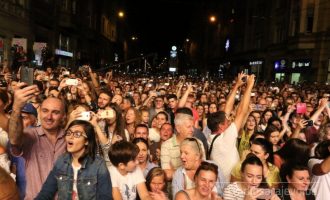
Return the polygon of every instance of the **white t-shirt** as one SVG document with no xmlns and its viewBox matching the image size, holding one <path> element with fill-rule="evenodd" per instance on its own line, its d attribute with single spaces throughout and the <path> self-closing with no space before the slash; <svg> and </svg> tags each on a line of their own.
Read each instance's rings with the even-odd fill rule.
<svg viewBox="0 0 330 200">
<path fill-rule="evenodd" d="M 124 176 L 120 174 L 120 173 L 115 166 L 109 166 L 108 169 L 111 175 L 112 188 L 116 188 L 115 187 L 119 188 L 122 198 L 122 200 L 135 200 L 137 196 L 137 185 L 146 181 L 140 168 L 138 167 L 132 172 L 131 172 Z"/>
<path fill-rule="evenodd" d="M 72 200 L 79 200 L 77 186 L 78 171 L 80 170 L 81 166 L 77 167 L 72 164 L 73 171 L 74 175 L 73 186 L 72 196 Z"/>
<path fill-rule="evenodd" d="M 231 124 L 221 135 L 217 137 L 213 145 L 213 148 L 210 157 L 210 159 L 216 162 L 216 163 L 220 168 L 227 182 L 231 181 L 230 180 L 230 175 L 232 170 L 236 164 L 239 160 L 239 154 L 236 145 L 238 135 L 238 131 L 236 126 L 235 123 L 231 123 Z M 211 143 L 213 139 L 213 138 L 217 135 L 213 134 L 209 136 L 209 142 Z"/>
<path fill-rule="evenodd" d="M 315 194 L 316 200 L 321 200 L 330 199 L 330 173 L 325 174 L 320 176 L 313 175 L 311 182 L 311 189 L 314 194 Z M 323 160 L 313 158 L 309 160 L 308 165 L 309 169 L 312 170 L 313 166 L 322 162 Z"/>
</svg>

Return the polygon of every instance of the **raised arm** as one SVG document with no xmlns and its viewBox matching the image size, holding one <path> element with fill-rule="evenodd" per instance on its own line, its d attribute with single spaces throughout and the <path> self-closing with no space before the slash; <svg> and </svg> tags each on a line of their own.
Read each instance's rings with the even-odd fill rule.
<svg viewBox="0 0 330 200">
<path fill-rule="evenodd" d="M 180 99 L 178 105 L 179 108 L 184 107 L 187 100 L 188 96 L 193 90 L 192 84 L 190 83 L 187 85 L 187 89 L 183 95 Z"/>
<path fill-rule="evenodd" d="M 244 73 L 239 73 L 237 79 L 236 83 L 233 87 L 233 89 L 232 89 L 227 97 L 225 109 L 225 113 L 229 116 L 233 109 L 233 108 L 235 101 L 235 96 L 238 90 L 244 83 L 242 80 L 242 78 L 247 75 L 242 74 Z"/>
<path fill-rule="evenodd" d="M 319 164 L 315 164 L 312 169 L 312 173 L 315 175 L 319 176 L 321 175 L 328 174 L 330 171 L 330 156 L 327 157 L 327 158 L 320 163 Z"/>
<path fill-rule="evenodd" d="M 248 113 L 250 101 L 251 96 L 251 92 L 255 82 L 255 75 L 252 74 L 252 75 L 247 76 L 247 82 L 246 89 L 243 96 L 241 101 L 238 107 L 236 112 L 236 116 L 234 120 L 234 122 L 236 125 L 236 127 L 241 127 L 243 120 Z"/>
<path fill-rule="evenodd" d="M 311 116 L 310 120 L 313 120 L 313 122 L 317 121 L 317 120 L 319 116 L 323 111 L 326 106 L 327 106 L 328 100 L 327 98 L 322 98 L 319 102 L 319 106 L 315 113 Z"/>
<path fill-rule="evenodd" d="M 14 95 L 13 110 L 10 117 L 9 124 L 9 131 L 8 135 L 9 135 L 10 144 L 14 147 L 13 149 L 13 153 L 16 155 L 20 154 L 20 148 L 23 142 L 22 140 L 23 134 L 23 124 L 21 116 L 21 111 L 24 106 L 28 100 L 32 98 L 38 90 L 36 85 L 31 85 L 33 86 L 28 86 L 22 89 L 19 89 L 15 91 Z M 18 83 L 18 88 L 20 88 L 26 85 L 26 83 Z"/>
</svg>

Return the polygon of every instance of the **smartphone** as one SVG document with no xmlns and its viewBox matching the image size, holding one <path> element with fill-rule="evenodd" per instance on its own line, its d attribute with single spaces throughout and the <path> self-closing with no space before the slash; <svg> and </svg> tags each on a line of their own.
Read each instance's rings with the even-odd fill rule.
<svg viewBox="0 0 330 200">
<path fill-rule="evenodd" d="M 99 118 L 104 119 L 110 119 L 114 117 L 114 111 L 112 110 L 103 110 L 99 112 Z"/>
<path fill-rule="evenodd" d="M 66 82 L 67 85 L 72 86 L 77 86 L 78 84 L 78 80 L 76 79 L 67 79 Z"/>
<path fill-rule="evenodd" d="M 257 188 L 262 191 L 262 194 L 257 197 L 257 199 L 270 199 L 273 195 L 274 191 L 272 189 L 268 188 Z"/>
<path fill-rule="evenodd" d="M 24 82 L 28 84 L 29 85 L 33 85 L 33 80 L 34 76 L 33 71 L 34 73 L 33 68 L 27 67 L 28 66 L 23 66 L 20 71 L 20 74 L 21 82 Z"/>
<path fill-rule="evenodd" d="M 307 126 L 313 126 L 314 125 L 313 120 L 307 120 Z"/>
<path fill-rule="evenodd" d="M 296 108 L 297 115 L 298 114 L 302 114 L 306 113 L 306 103 L 297 103 Z"/>
<path fill-rule="evenodd" d="M 81 112 L 80 116 L 81 114 L 81 116 L 77 118 L 77 120 L 81 120 L 88 121 L 91 119 L 91 113 L 88 111 L 84 111 L 86 112 Z"/>
<path fill-rule="evenodd" d="M 164 83 L 165 86 L 169 86 L 169 83 Z"/>
<path fill-rule="evenodd" d="M 253 91 L 251 94 L 251 97 L 254 97 L 255 95 L 255 93 Z"/>
</svg>

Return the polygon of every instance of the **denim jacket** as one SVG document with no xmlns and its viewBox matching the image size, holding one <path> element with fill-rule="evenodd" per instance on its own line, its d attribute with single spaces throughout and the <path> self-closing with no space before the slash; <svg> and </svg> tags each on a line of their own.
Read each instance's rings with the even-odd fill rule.
<svg viewBox="0 0 330 200">
<path fill-rule="evenodd" d="M 98 200 L 98 199 L 105 200 L 112 200 L 112 186 L 110 176 L 104 160 L 100 157 L 96 156 L 94 162 L 90 157 L 86 157 L 81 164 L 81 168 L 78 172 L 77 179 L 77 187 L 79 199 Z M 40 192 L 36 198 L 38 200 L 53 199 L 58 191 L 58 200 L 72 200 L 72 195 L 74 174 L 72 166 L 72 159 L 71 154 L 65 152 L 56 162 L 53 169 L 48 176 Z"/>
</svg>

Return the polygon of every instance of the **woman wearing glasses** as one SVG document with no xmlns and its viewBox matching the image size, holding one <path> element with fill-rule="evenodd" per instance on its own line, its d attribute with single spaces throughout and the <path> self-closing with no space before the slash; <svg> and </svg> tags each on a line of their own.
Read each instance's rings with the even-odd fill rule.
<svg viewBox="0 0 330 200">
<path fill-rule="evenodd" d="M 172 189 L 173 197 L 175 197 L 176 193 L 181 190 L 185 190 L 194 188 L 196 183 L 194 178 L 196 171 L 201 164 L 203 160 L 203 153 L 201 148 L 203 148 L 200 141 L 195 138 L 186 138 L 181 143 L 180 147 L 182 166 L 177 169 L 173 176 L 172 183 Z M 225 179 L 222 173 L 218 167 L 217 179 L 215 186 L 213 190 L 214 193 L 220 196 L 222 196 L 225 185 Z M 212 161 L 207 161 L 210 162 Z"/>
<path fill-rule="evenodd" d="M 36 199 L 53 199 L 57 191 L 59 199 L 112 199 L 112 189 L 110 176 L 105 164 L 105 161 L 100 157 L 96 155 L 96 144 L 94 128 L 89 122 L 80 120 L 75 120 L 68 126 L 65 137 L 67 145 L 67 152 L 58 159 L 49 175 Z"/>
</svg>

